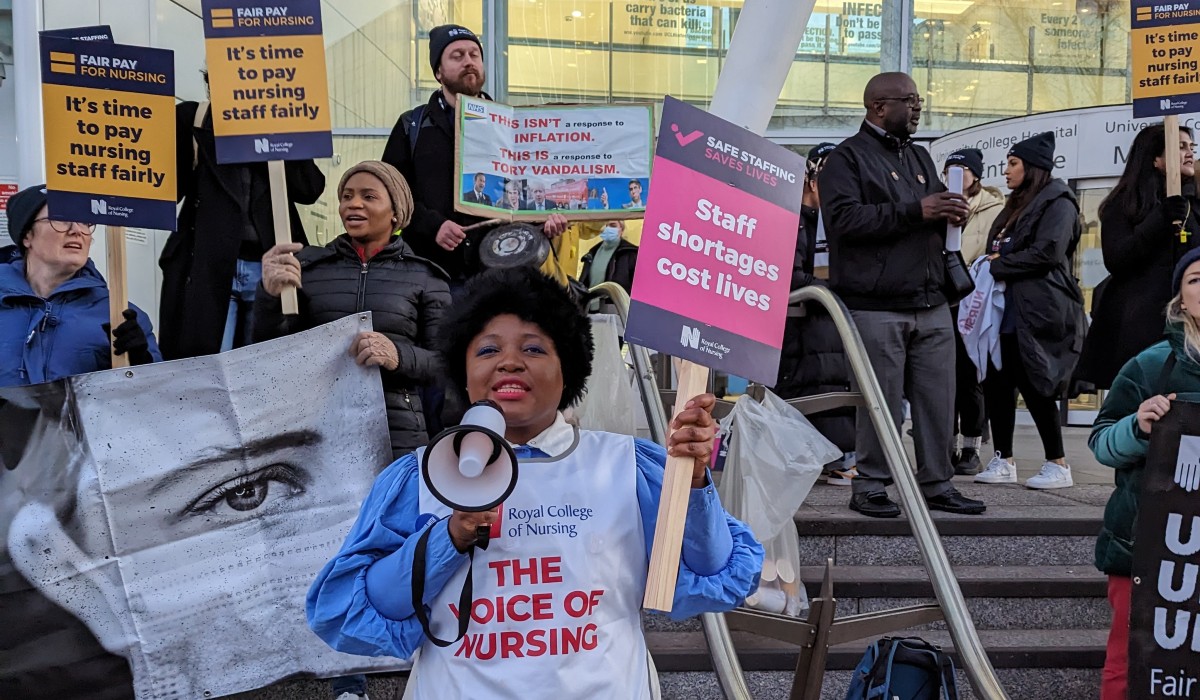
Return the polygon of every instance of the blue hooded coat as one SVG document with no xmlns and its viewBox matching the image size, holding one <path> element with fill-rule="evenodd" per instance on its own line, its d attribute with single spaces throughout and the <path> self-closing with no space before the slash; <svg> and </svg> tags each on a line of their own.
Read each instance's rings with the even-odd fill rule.
<svg viewBox="0 0 1200 700">
<path fill-rule="evenodd" d="M 74 375 L 111 368 L 110 341 L 102 325 L 109 322 L 109 296 L 106 282 L 91 260 L 45 300 L 36 294 L 25 277 L 25 260 L 18 255 L 0 262 L 0 387 L 36 384 Z M 150 353 L 156 362 L 162 359 L 148 316 L 135 306 L 130 305 L 137 313 L 137 319 L 147 337 Z"/>
</svg>

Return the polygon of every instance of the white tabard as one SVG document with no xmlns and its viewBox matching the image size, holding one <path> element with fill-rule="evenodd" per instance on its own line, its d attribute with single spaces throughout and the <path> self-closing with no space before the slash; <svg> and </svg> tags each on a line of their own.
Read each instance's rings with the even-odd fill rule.
<svg viewBox="0 0 1200 700">
<path fill-rule="evenodd" d="M 476 550 L 473 564 L 474 610 L 465 639 L 442 649 L 425 640 L 410 680 L 418 700 L 457 698 L 537 699 L 567 700 L 572 698 L 635 700 L 651 698 L 647 654 L 639 619 L 647 569 L 645 540 L 637 496 L 634 440 L 628 436 L 578 430 L 575 446 L 556 459 L 520 459 L 518 485 L 503 505 L 498 535 L 486 550 Z M 461 567 L 431 605 L 430 624 L 438 638 L 448 640 L 457 636 L 456 609 L 467 568 Z M 446 516 L 451 511 L 433 497 L 421 483 L 420 512 Z"/>
</svg>

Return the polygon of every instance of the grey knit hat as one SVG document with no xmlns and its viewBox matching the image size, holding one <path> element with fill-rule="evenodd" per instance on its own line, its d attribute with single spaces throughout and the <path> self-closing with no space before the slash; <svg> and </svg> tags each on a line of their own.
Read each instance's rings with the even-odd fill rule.
<svg viewBox="0 0 1200 700">
<path fill-rule="evenodd" d="M 346 170 L 339 182 L 337 192 L 339 197 L 349 178 L 357 173 L 364 172 L 373 175 L 383 183 L 391 200 L 392 208 L 397 220 L 395 228 L 398 230 L 407 227 L 410 222 L 414 206 L 411 191 L 406 181 L 396 168 L 384 162 L 375 160 L 367 160 L 359 163 Z"/>
</svg>

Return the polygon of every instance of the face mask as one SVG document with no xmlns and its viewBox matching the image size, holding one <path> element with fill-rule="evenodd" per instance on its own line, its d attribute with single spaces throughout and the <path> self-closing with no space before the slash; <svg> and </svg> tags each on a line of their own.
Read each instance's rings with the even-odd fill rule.
<svg viewBox="0 0 1200 700">
<path fill-rule="evenodd" d="M 620 238 L 620 231 L 617 227 L 607 226 L 600 231 L 600 236 L 603 241 L 607 243 L 612 243 L 616 241 Z"/>
</svg>

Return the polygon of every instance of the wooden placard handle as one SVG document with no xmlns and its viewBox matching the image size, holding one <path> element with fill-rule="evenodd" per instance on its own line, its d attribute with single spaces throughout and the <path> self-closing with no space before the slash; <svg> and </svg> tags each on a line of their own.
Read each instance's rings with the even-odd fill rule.
<svg viewBox="0 0 1200 700">
<path fill-rule="evenodd" d="M 1164 157 L 1166 192 L 1166 196 L 1176 196 L 1181 194 L 1181 179 L 1179 151 L 1180 147 L 1179 128 L 1179 115 L 1166 115 L 1164 119 L 1164 134 L 1165 138 Z"/>
<path fill-rule="evenodd" d="M 672 608 L 681 556 L 683 534 L 689 499 L 694 462 L 693 458 L 668 456 L 663 481 L 643 604 L 645 609 L 669 612 Z M 679 364 L 677 393 L 672 419 L 683 411 L 687 402 L 707 389 L 709 368 L 687 361 Z"/>
<path fill-rule="evenodd" d="M 280 160 L 267 161 L 270 186 L 275 242 L 278 245 L 292 242 L 284 162 Z M 282 311 L 284 315 L 295 315 L 299 313 L 297 289 L 293 287 L 285 287 L 281 294 Z"/>
<path fill-rule="evenodd" d="M 113 333 L 124 321 L 123 312 L 128 306 L 126 266 L 125 226 L 105 226 L 106 258 L 106 276 L 109 298 L 110 328 Z M 112 368 L 125 368 L 129 366 L 128 353 L 120 355 L 114 353 L 111 336 L 109 346 Z"/>
</svg>

